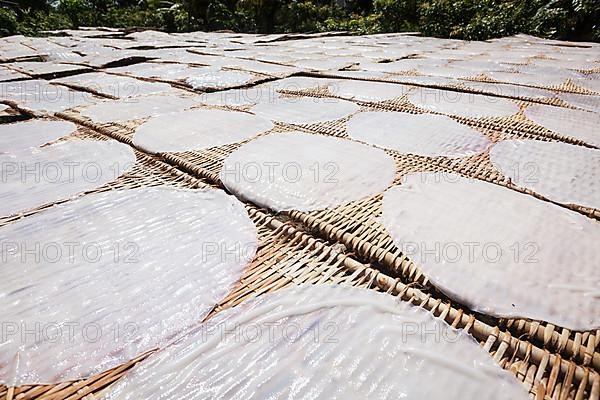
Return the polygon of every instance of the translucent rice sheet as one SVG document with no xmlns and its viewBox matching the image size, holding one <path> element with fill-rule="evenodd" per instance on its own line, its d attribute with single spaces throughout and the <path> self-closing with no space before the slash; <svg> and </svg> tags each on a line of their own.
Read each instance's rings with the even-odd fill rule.
<svg viewBox="0 0 600 400">
<path fill-rule="evenodd" d="M 52 85 L 44 80 L 27 80 L 29 81 L 9 82 L 0 84 L 0 100 L 7 100 L 15 102 L 21 107 L 32 111 L 53 113 L 62 111 L 79 106 L 92 104 L 97 101 L 92 94 L 70 90 L 64 86 Z"/>
<path fill-rule="evenodd" d="M 72 122 L 62 121 L 32 120 L 30 121 L 21 122 L 10 124 L 0 124 L 0 153 L 9 153 L 43 145 L 75 132 L 77 128 Z"/>
<path fill-rule="evenodd" d="M 600 188 L 598 184 L 600 180 L 600 150 L 558 142 L 546 142 L 530 140 L 524 141 L 505 141 L 495 144 L 490 152 L 491 161 L 504 175 L 511 178 L 512 182 L 519 186 L 530 189 L 554 201 L 565 204 L 573 204 L 600 209 Z"/>
<path fill-rule="evenodd" d="M 0 383 L 10 386 L 57 383 L 69 380 L 86 378 L 122 364 L 151 349 L 162 346 L 186 329 L 200 322 L 239 279 L 244 269 L 253 257 L 257 246 L 257 233 L 242 204 L 234 198 L 216 190 L 179 190 L 164 187 L 114 191 L 85 196 L 0 228 L 3 263 L 0 296 L 3 300 L 0 317 L 4 324 L 3 342 L 0 346 Z"/>
<path fill-rule="evenodd" d="M 213 69 L 209 69 L 201 73 L 192 75 L 187 78 L 186 81 L 192 88 L 197 90 L 220 89 L 241 86 L 247 84 L 253 80 L 255 76 L 250 73 L 242 71 L 227 70 Z"/>
<path fill-rule="evenodd" d="M 440 156 L 453 157 L 465 157 L 477 154 L 486 150 L 491 143 L 488 139 L 475 130 L 446 116 L 429 114 L 416 114 L 389 112 L 365 112 L 357 114 L 350 119 L 347 125 L 348 135 L 354 139 L 404 153 L 409 153 L 432 157 Z"/>
<path fill-rule="evenodd" d="M 357 79 L 383 79 L 386 74 L 382 72 L 378 71 L 364 71 L 360 70 L 356 71 L 352 70 L 345 70 L 341 71 L 336 71 L 334 75 L 339 76 L 346 78 Z"/>
<path fill-rule="evenodd" d="M 185 111 L 154 117 L 136 129 L 134 140 L 135 145 L 151 153 L 170 152 L 178 152 L 204 149 L 236 142 L 240 142 L 258 134 L 272 129 L 274 124 L 270 121 L 249 113 L 209 109 Z"/>
<path fill-rule="evenodd" d="M 538 74 L 528 73 L 493 72 L 484 73 L 494 80 L 499 82 L 519 84 L 522 85 L 547 87 L 550 86 L 558 86 L 564 84 L 567 80 L 569 76 L 561 75 Z"/>
<path fill-rule="evenodd" d="M 519 110 L 517 103 L 511 100 L 502 98 L 467 93 L 433 89 L 429 88 L 419 88 L 414 92 L 409 95 L 409 101 L 418 107 L 428 110 L 444 114 L 453 115 L 471 118 L 492 117 L 507 117 L 516 114 Z"/>
<path fill-rule="evenodd" d="M 172 399 L 345 399 L 447 399 L 470 398 L 501 399 L 528 399 L 527 391 L 511 374 L 501 369 L 478 343 L 466 334 L 458 331 L 419 308 L 397 301 L 391 296 L 364 289 L 341 286 L 313 286 L 307 285 L 283 290 L 248 301 L 237 307 L 222 312 L 184 339 L 140 364 L 122 380 L 104 394 L 103 400 Z"/>
<path fill-rule="evenodd" d="M 472 90 L 482 91 L 486 93 L 507 97 L 529 99 L 550 99 L 557 96 L 556 94 L 548 90 L 537 88 L 517 85 L 498 83 L 463 81 L 462 80 L 461 85 Z"/>
<path fill-rule="evenodd" d="M 227 188 L 238 195 L 255 203 L 278 211 L 289 210 L 307 211 L 326 208 L 343 204 L 382 192 L 393 182 L 395 175 L 395 164 L 393 159 L 382 150 L 345 139 L 296 132 L 283 134 L 272 134 L 260 137 L 240 147 L 225 160 L 220 173 L 220 178 Z"/>
<path fill-rule="evenodd" d="M 417 264 L 436 286 L 450 297 L 479 312 L 500 317 L 522 317 L 545 321 L 573 330 L 590 330 L 600 328 L 600 272 L 596 266 L 599 257 L 600 223 L 580 214 L 504 187 L 451 174 L 409 174 L 402 184 L 385 192 L 383 203 L 383 222 L 398 247 Z"/>
<path fill-rule="evenodd" d="M 27 149 L 7 154 L 0 154 L 0 176 L 2 184 L 0 186 L 0 216 L 7 216 L 32 209 L 50 203 L 67 199 L 115 180 L 124 173 L 133 167 L 136 160 L 133 150 L 128 146 L 113 140 L 105 141 L 87 140 L 83 141 L 69 141 L 38 149 Z"/>
<path fill-rule="evenodd" d="M 588 90 L 598 93 L 600 93 L 600 80 L 596 79 L 581 79 L 577 80 L 573 80 L 573 83 Z"/>
<path fill-rule="evenodd" d="M 282 82 L 285 80 L 273 82 L 273 84 L 269 83 L 244 88 L 232 89 L 214 92 L 204 93 L 198 96 L 198 100 L 202 103 L 211 105 L 226 106 L 253 106 L 262 101 L 273 101 L 278 96 L 277 91 L 282 86 L 277 82 Z"/>
<path fill-rule="evenodd" d="M 298 97 L 282 97 L 278 96 L 272 99 L 264 99 L 251 109 L 253 113 L 275 121 L 293 124 L 308 124 L 328 121 L 340 119 L 356 112 L 359 108 L 356 104 L 344 100 L 328 98 Z"/>
<path fill-rule="evenodd" d="M 146 96 L 118 101 L 109 101 L 101 103 L 88 107 L 81 112 L 82 115 L 100 123 L 117 122 L 122 122 L 181 111 L 191 107 L 199 101 L 192 97 L 183 97 L 164 94 L 165 95 Z"/>
<path fill-rule="evenodd" d="M 274 76 L 281 77 L 288 76 L 295 73 L 300 72 L 301 69 L 278 64 L 268 63 L 258 61 L 235 58 L 220 58 L 222 59 L 216 64 L 224 67 L 240 69 L 246 71 L 254 72 Z"/>
<path fill-rule="evenodd" d="M 324 54 L 316 59 L 305 59 L 299 60 L 293 63 L 294 66 L 300 68 L 308 70 L 324 71 L 329 70 L 338 70 L 350 67 L 351 66 L 356 63 L 356 58 L 342 58 L 328 57 Z"/>
<path fill-rule="evenodd" d="M 64 64 L 49 62 L 16 62 L 9 65 L 13 68 L 21 72 L 36 75 L 70 72 L 86 69 L 86 67 L 77 66 L 69 64 Z"/>
<path fill-rule="evenodd" d="M 600 147 L 600 114 L 582 110 L 577 110 L 557 107 L 544 105 L 533 105 L 525 108 L 525 116 L 534 122 L 550 130 L 560 134 L 576 138 L 596 147 Z"/>
<path fill-rule="evenodd" d="M 371 82 L 355 80 L 338 80 L 330 85 L 330 91 L 335 95 L 345 98 L 362 101 L 373 102 L 378 102 L 400 98 L 410 92 L 410 87 L 404 85 L 398 84 L 378 82 Z"/>
<path fill-rule="evenodd" d="M 149 82 L 127 77 L 102 73 L 90 73 L 72 76 L 55 80 L 52 82 L 74 85 L 98 92 L 102 94 L 119 98 L 125 98 L 171 91 L 171 86 L 166 83 Z"/>
<path fill-rule="evenodd" d="M 27 78 L 27 75 L 24 74 L 4 67 L 0 66 L 0 82 L 10 80 Z"/>
<path fill-rule="evenodd" d="M 385 79 L 405 84 L 410 84 L 423 85 L 435 87 L 453 85 L 458 85 L 464 81 L 453 78 L 441 76 L 415 76 L 394 75 Z"/>
<path fill-rule="evenodd" d="M 210 69 L 207 67 L 194 67 L 184 64 L 162 63 L 147 63 L 140 63 L 121 67 L 113 68 L 109 71 L 126 74 L 137 77 L 146 78 L 152 78 L 168 80 L 183 80 L 197 73 L 201 73 Z"/>
<path fill-rule="evenodd" d="M 558 93 L 557 97 L 573 106 L 587 111 L 591 111 L 595 112 L 600 113 L 600 96 L 588 95 L 584 95 L 569 93 Z"/>
</svg>

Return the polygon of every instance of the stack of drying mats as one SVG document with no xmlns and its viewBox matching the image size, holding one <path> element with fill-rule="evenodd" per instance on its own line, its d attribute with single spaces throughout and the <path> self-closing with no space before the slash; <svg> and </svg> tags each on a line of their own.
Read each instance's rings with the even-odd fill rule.
<svg viewBox="0 0 600 400">
<path fill-rule="evenodd" d="M 398 34 L 354 36 L 337 33 L 310 35 L 252 35 L 225 33 L 174 34 L 93 29 L 51 32 L 45 38 L 10 37 L 0 40 L 0 200 L 1 282 L 0 399 L 5 399 L 454 398 L 600 399 L 600 45 L 590 43 L 557 42 L 523 35 L 485 42 L 467 42 Z"/>
</svg>

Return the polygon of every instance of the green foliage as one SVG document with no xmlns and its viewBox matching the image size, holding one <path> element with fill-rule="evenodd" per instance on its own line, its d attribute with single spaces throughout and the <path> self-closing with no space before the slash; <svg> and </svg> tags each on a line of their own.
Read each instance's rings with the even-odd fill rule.
<svg viewBox="0 0 600 400">
<path fill-rule="evenodd" d="M 85 26 L 144 27 L 173 32 L 196 30 L 228 30 L 265 33 L 284 32 L 314 32 L 334 30 L 352 31 L 361 34 L 406 31 L 419 31 L 426 35 L 472 40 L 481 40 L 523 32 L 545 37 L 572 40 L 600 40 L 600 1 L 596 0 L 347 0 L 343 2 L 328 0 L 52 0 L 21 0 L 19 9 L 0 8 L 0 36 L 18 33 L 31 35 L 43 30 L 70 28 Z"/>
<path fill-rule="evenodd" d="M 583 0 L 563 1 L 555 0 L 547 2 L 538 0 L 534 2 L 540 7 L 533 14 L 532 12 L 530 31 L 535 34 L 559 39 L 562 38 L 568 38 L 600 41 L 600 2 L 593 0 Z"/>
<path fill-rule="evenodd" d="M 330 6 L 322 5 L 308 1 L 293 1 L 282 7 L 277 16 L 277 22 L 278 30 L 282 32 L 315 32 L 319 31 L 319 26 L 323 24 L 327 20 L 333 17 L 336 10 Z"/>
<path fill-rule="evenodd" d="M 494 0 L 485 0 L 477 2 L 464 0 L 452 3 L 448 3 L 440 1 L 434 2 L 423 8 L 422 26 L 424 33 L 438 36 L 474 40 L 505 36 L 524 31 L 521 18 L 523 2 Z M 449 21 L 445 25 L 443 21 Z"/>
<path fill-rule="evenodd" d="M 480 1 L 466 0 L 451 1 L 439 0 L 433 0 L 421 4 L 420 26 L 423 33 L 429 35 L 474 40 L 479 40 L 509 35 L 521 32 L 534 34 L 544 37 L 567 39 L 593 39 L 593 30 L 597 28 L 600 15 L 597 2 L 582 0 L 569 1 L 563 0 L 514 0 L 510 1 L 494 0 L 484 0 Z"/>
<path fill-rule="evenodd" d="M 145 10 L 136 6 L 134 7 L 130 7 L 119 9 L 115 8 L 109 9 L 104 18 L 103 18 L 106 23 L 101 24 L 119 28 L 140 27 L 154 27 L 163 26 L 164 22 L 163 15 L 155 10 Z"/>
<path fill-rule="evenodd" d="M 146 26 L 158 26 L 168 32 L 177 32 L 184 31 L 191 21 L 188 17 L 188 12 L 178 4 L 172 4 L 168 7 L 158 8 L 155 14 L 156 21 L 154 25 L 143 25 Z"/>
<path fill-rule="evenodd" d="M 240 4 L 236 6 L 234 17 L 236 24 L 235 30 L 240 32 L 255 33 L 259 31 L 257 26 L 255 14 L 253 10 L 247 8 Z"/>
<path fill-rule="evenodd" d="M 229 9 L 226 4 L 217 0 L 210 2 L 207 8 L 206 19 L 207 17 L 206 24 L 208 30 L 232 30 L 236 28 L 236 22 L 234 16 L 234 10 Z"/>
<path fill-rule="evenodd" d="M 382 32 L 378 16 L 374 14 L 369 14 L 365 16 L 354 14 L 346 18 L 328 18 L 323 24 L 319 25 L 320 31 L 347 31 L 354 32 L 358 34 L 373 34 Z"/>
<path fill-rule="evenodd" d="M 420 17 L 420 9 L 416 0 L 374 0 L 374 11 L 381 31 L 386 32 L 392 32 L 418 30 L 418 21 Z"/>
<path fill-rule="evenodd" d="M 75 28 L 82 26 L 92 26 L 96 20 L 96 15 L 91 3 L 85 0 L 61 0 L 58 4 L 57 11 L 61 14 L 67 17 Z"/>
<path fill-rule="evenodd" d="M 68 29 L 73 27 L 70 19 L 65 15 L 55 11 L 31 11 L 19 22 L 18 31 L 21 34 L 33 36 L 38 34 L 41 31 L 60 29 Z"/>
<path fill-rule="evenodd" d="M 16 13 L 10 9 L 0 8 L 0 36 L 5 36 L 12 35 L 17 33 L 18 25 Z"/>
<path fill-rule="evenodd" d="M 420 14 L 421 17 L 420 24 L 422 32 L 426 35 L 455 38 L 461 36 L 461 27 L 473 19 L 479 2 L 466 0 L 461 0 L 452 2 L 440 0 L 421 3 Z"/>
</svg>

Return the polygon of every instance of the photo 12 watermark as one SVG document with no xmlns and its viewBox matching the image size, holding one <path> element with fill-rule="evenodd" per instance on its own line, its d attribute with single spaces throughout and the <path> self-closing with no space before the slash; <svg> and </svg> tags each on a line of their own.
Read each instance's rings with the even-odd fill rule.
<svg viewBox="0 0 600 400">
<path fill-rule="evenodd" d="M 60 161 L 26 162 L 9 160 L 0 162 L 0 182 L 4 184 L 18 182 L 32 184 L 38 183 L 61 184 L 80 182 L 96 183 L 108 180 L 114 180 L 121 176 L 123 172 L 132 168 L 136 164 L 132 162 L 124 164 L 120 163 L 114 163 L 111 165 L 103 165 L 97 162 Z"/>
<path fill-rule="evenodd" d="M 230 182 L 237 182 L 256 183 L 260 182 L 272 184 L 278 182 L 294 183 L 303 182 L 334 184 L 339 182 L 336 177 L 340 169 L 338 164 L 334 162 L 315 162 L 309 165 L 303 165 L 297 162 L 257 161 L 251 161 L 242 163 L 238 162 L 225 164 L 221 171 L 221 177 Z"/>
<path fill-rule="evenodd" d="M 517 264 L 535 264 L 539 262 L 537 256 L 540 250 L 539 245 L 535 242 L 524 242 L 502 243 L 490 241 L 486 242 L 473 241 L 457 242 L 452 241 L 446 242 L 418 242 L 404 241 L 400 247 L 402 253 L 409 257 L 414 261 L 423 264 L 460 264 L 464 265 L 475 264 L 494 264 L 503 261 L 507 261 Z"/>
<path fill-rule="evenodd" d="M 0 323 L 0 345 L 5 344 L 26 344 L 39 345 L 43 342 L 52 344 L 84 342 L 92 344 L 102 341 L 108 341 L 121 344 L 134 343 L 139 339 L 140 331 L 139 325 L 134 322 L 128 322 L 122 323 L 116 322 L 108 326 L 104 326 L 96 322 L 76 322 L 72 321 L 52 322 L 10 322 L 4 321 Z"/>
<path fill-rule="evenodd" d="M 0 257 L 2 263 L 17 262 L 27 265 L 36 264 L 94 264 L 99 262 L 114 264 L 135 264 L 139 262 L 140 246 L 135 242 L 130 241 L 122 242 L 84 242 L 70 241 L 30 242 L 16 242 L 8 240 L 0 241 Z"/>
<path fill-rule="evenodd" d="M 318 103 L 336 103 L 341 100 L 336 97 L 339 93 L 339 87 L 338 83 L 332 80 L 325 83 L 305 86 L 293 81 L 274 81 L 255 86 L 231 89 L 215 92 L 204 92 L 199 97 L 201 102 L 210 102 L 235 105 L 253 105 L 261 103 L 289 103 L 294 104 L 308 99 L 313 102 Z M 316 97 L 315 93 L 323 94 Z M 215 81 L 215 85 L 219 83 Z"/>
</svg>

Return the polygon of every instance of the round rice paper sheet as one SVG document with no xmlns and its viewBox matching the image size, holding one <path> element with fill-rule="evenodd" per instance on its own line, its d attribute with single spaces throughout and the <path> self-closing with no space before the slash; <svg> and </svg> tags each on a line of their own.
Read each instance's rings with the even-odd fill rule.
<svg viewBox="0 0 600 400">
<path fill-rule="evenodd" d="M 308 211 L 337 206 L 382 192 L 393 182 L 395 175 L 395 161 L 382 150 L 345 139 L 297 132 L 282 134 L 272 134 L 260 137 L 240 147 L 225 160 L 220 173 L 220 179 L 229 190 L 243 198 L 265 207 L 278 211 L 293 210 Z"/>
<path fill-rule="evenodd" d="M 103 400 L 165 399 L 186 399 L 193 400 L 223 398 L 256 399 L 396 399 L 433 400 L 463 397 L 493 399 L 528 399 L 527 389 L 508 372 L 502 370 L 475 340 L 421 309 L 398 301 L 394 297 L 369 290 L 344 286 L 306 285 L 267 294 L 220 313 L 186 338 L 158 353 L 136 367 L 104 395 Z"/>
<path fill-rule="evenodd" d="M 578 213 L 501 186 L 452 174 L 409 174 L 402 184 L 386 191 L 383 202 L 383 223 L 399 248 L 417 264 L 434 285 L 453 299 L 459 301 L 475 311 L 498 317 L 527 318 L 544 321 L 576 331 L 592 330 L 600 327 L 600 273 L 597 267 L 600 224 Z"/>
<path fill-rule="evenodd" d="M 0 383 L 9 386 L 55 383 L 87 378 L 123 364 L 152 349 L 163 346 L 178 335 L 200 322 L 237 282 L 256 251 L 257 233 L 242 204 L 219 190 L 180 190 L 162 187 L 114 191 L 85 196 L 0 228 L 0 240 L 4 246 L 0 296 L 3 300 L 1 318 L 10 330 L 0 348 Z"/>
<path fill-rule="evenodd" d="M 105 141 L 87 140 L 74 140 L 58 143 L 47 147 L 24 150 L 0 155 L 0 160 L 2 183 L 0 187 L 0 216 L 7 216 L 33 209 L 57 201 L 65 200 L 101 186 L 117 179 L 132 168 L 136 161 L 136 156 L 130 147 L 114 140 Z"/>
</svg>

